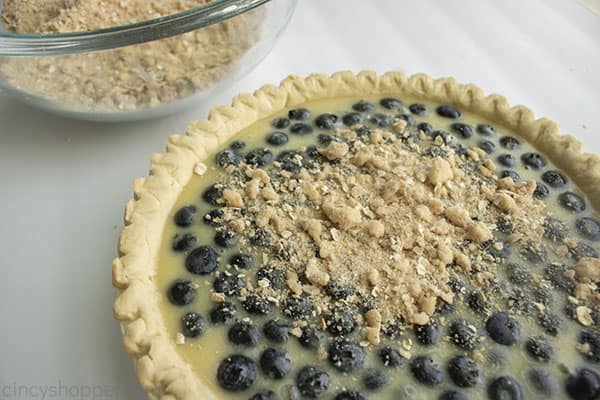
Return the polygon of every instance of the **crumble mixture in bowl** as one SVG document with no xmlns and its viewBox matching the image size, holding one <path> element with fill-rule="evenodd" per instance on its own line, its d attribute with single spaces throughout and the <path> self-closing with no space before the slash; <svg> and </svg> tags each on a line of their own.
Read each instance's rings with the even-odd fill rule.
<svg viewBox="0 0 600 400">
<path fill-rule="evenodd" d="M 279 87 L 267 86 L 252 95 L 236 97 L 232 107 L 215 107 L 208 121 L 194 121 L 185 136 L 172 136 L 165 154 L 153 157 L 150 177 L 135 182 L 135 198 L 127 205 L 119 257 L 113 264 L 113 284 L 122 291 L 113 310 L 125 328 L 124 345 L 135 359 L 140 382 L 153 398 L 272 399 L 520 399 L 541 397 L 592 399 L 600 397 L 599 261 L 600 221 L 598 214 L 600 159 L 583 153 L 574 138 L 560 135 L 554 122 L 535 118 L 526 107 L 510 108 L 503 96 L 484 96 L 478 88 L 446 79 L 365 72 L 288 78 Z"/>
<path fill-rule="evenodd" d="M 50 110 L 78 118 L 101 120 L 128 120 L 163 115 L 210 96 L 241 77 L 264 58 L 287 23 L 295 6 L 295 0 L 272 3 L 265 0 L 239 0 L 129 1 L 103 0 L 19 1 L 9 0 L 2 3 L 2 19 L 8 33 L 0 35 L 0 84 L 9 92 L 26 101 Z"/>
</svg>

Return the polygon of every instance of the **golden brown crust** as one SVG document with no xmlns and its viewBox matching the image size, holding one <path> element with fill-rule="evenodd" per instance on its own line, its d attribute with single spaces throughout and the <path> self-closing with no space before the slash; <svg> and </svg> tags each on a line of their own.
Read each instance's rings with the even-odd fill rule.
<svg viewBox="0 0 600 400">
<path fill-rule="evenodd" d="M 253 123 L 281 110 L 312 100 L 339 97 L 395 94 L 410 96 L 454 105 L 482 116 L 513 131 L 531 143 L 568 174 L 588 197 L 596 209 L 600 209 L 600 156 L 582 153 L 581 142 L 569 135 L 561 135 L 557 123 L 544 118 L 536 119 L 532 111 L 523 106 L 511 107 L 505 97 L 495 94 L 487 96 L 477 86 L 460 84 L 453 78 L 433 79 L 421 73 L 410 77 L 398 72 L 390 72 L 383 75 L 367 71 L 356 75 L 351 72 L 341 72 L 330 75 L 312 75 L 306 78 L 290 76 L 278 86 L 266 85 L 253 94 L 243 94 L 234 98 L 232 105 L 216 107 L 211 111 L 208 120 L 191 122 L 185 135 L 174 135 L 169 138 L 166 152 L 152 157 L 149 177 L 136 180 L 134 184 L 134 200 L 129 201 L 125 209 L 125 225 L 119 241 L 119 257 L 113 263 L 113 285 L 121 291 L 113 307 L 115 318 L 121 321 L 124 332 L 124 347 L 134 357 L 139 382 L 152 399 L 186 400 L 200 398 L 208 400 L 216 398 L 193 373 L 190 366 L 179 357 L 162 321 L 158 305 L 159 295 L 152 281 L 157 269 L 156 260 L 164 225 L 173 206 L 181 191 L 191 178 L 196 164 L 207 159 L 221 145 Z"/>
</svg>

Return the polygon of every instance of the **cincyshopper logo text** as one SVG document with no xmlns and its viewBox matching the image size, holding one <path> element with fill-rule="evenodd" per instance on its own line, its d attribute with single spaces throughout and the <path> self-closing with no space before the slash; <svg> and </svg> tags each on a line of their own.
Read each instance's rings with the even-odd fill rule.
<svg viewBox="0 0 600 400">
<path fill-rule="evenodd" d="M 8 383 L 0 382 L 0 400 L 99 400 L 120 400 L 119 394 L 117 388 L 113 385 L 100 385 L 70 384 L 59 381 L 53 384 L 44 385 L 28 384 L 21 384 L 17 382 Z"/>
</svg>

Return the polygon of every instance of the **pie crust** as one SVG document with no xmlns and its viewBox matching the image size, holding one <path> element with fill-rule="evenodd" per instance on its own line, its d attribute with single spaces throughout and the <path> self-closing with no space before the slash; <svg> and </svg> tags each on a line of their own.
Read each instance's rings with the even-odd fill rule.
<svg viewBox="0 0 600 400">
<path fill-rule="evenodd" d="M 149 177 L 134 180 L 134 198 L 125 206 L 124 227 L 119 240 L 118 255 L 112 266 L 112 280 L 119 293 L 113 308 L 115 318 L 120 321 L 123 332 L 125 349 L 134 359 L 138 380 L 151 399 L 178 400 L 216 398 L 176 352 L 174 341 L 168 334 L 159 309 L 157 290 L 152 280 L 158 268 L 157 261 L 163 228 L 178 197 L 197 169 L 225 143 L 246 127 L 277 112 L 312 100 L 341 97 L 376 95 L 407 95 L 417 99 L 429 100 L 452 105 L 472 112 L 508 128 L 529 142 L 570 176 L 588 198 L 596 210 L 600 210 L 600 156 L 582 153 L 582 144 L 571 135 L 561 135 L 557 123 L 545 118 L 536 119 L 533 112 L 525 106 L 510 106 L 506 98 L 495 94 L 486 96 L 478 86 L 458 83 L 454 78 L 433 79 L 423 73 L 409 77 L 399 72 L 389 72 L 383 75 L 370 71 L 358 73 L 340 72 L 330 75 L 315 74 L 307 77 L 289 76 L 279 86 L 267 85 L 252 94 L 242 94 L 233 99 L 232 106 L 213 107 L 207 120 L 195 121 L 190 124 L 185 135 L 174 135 L 169 138 L 165 153 L 152 155 Z"/>
</svg>

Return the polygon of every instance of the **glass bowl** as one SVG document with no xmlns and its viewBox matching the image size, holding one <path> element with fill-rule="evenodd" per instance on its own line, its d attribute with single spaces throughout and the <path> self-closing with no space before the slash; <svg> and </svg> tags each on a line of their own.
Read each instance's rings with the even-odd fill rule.
<svg viewBox="0 0 600 400">
<path fill-rule="evenodd" d="M 100 30 L 63 34 L 10 34 L 3 27 L 0 33 L 0 89 L 27 103 L 54 113 L 73 118 L 98 121 L 123 121 L 144 119 L 168 114 L 210 97 L 232 84 L 249 72 L 269 53 L 277 39 L 286 27 L 297 4 L 297 0 L 215 0 L 207 4 L 179 13 L 139 23 Z"/>
</svg>

